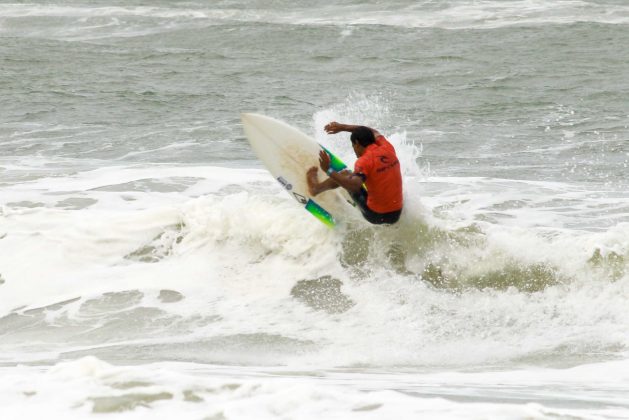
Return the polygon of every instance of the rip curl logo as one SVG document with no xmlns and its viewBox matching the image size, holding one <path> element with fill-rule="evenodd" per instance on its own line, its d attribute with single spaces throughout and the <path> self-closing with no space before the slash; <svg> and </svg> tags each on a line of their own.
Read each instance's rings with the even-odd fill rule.
<svg viewBox="0 0 629 420">
<path fill-rule="evenodd" d="M 381 167 L 376 170 L 377 173 L 382 172 L 392 168 L 399 164 L 399 160 L 395 159 L 393 162 L 390 157 L 382 155 L 384 156 L 378 156 L 379 159 L 382 164 L 387 166 L 385 166 Z"/>
</svg>

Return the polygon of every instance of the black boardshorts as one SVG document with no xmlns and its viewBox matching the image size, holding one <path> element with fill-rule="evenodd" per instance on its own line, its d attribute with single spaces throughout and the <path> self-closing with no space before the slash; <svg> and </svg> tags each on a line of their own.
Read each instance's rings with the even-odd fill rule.
<svg viewBox="0 0 629 420">
<path fill-rule="evenodd" d="M 350 194 L 356 204 L 367 221 L 373 224 L 394 224 L 399 220 L 401 213 L 401 209 L 397 211 L 385 213 L 381 213 L 375 212 L 368 207 L 367 204 L 368 193 L 363 187 L 359 192 Z"/>
</svg>

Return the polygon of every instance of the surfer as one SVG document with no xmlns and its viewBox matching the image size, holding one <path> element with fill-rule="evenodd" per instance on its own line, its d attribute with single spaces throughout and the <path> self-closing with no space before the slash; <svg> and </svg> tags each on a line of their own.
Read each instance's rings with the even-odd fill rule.
<svg viewBox="0 0 629 420">
<path fill-rule="evenodd" d="M 400 165 L 393 146 L 377 130 L 364 126 L 343 124 L 336 122 L 331 122 L 323 129 L 329 134 L 335 134 L 341 132 L 351 132 L 350 140 L 355 153 L 358 158 L 354 166 L 354 171 L 344 170 L 336 173 L 330 166 L 330 157 L 323 149 L 319 155 L 320 168 L 330 177 L 322 182 L 318 182 L 317 168 L 313 167 L 308 170 L 307 177 L 309 192 L 313 196 L 340 186 L 347 190 L 357 204 L 366 220 L 373 224 L 392 224 L 398 221 L 401 213 L 403 204 L 402 181 Z"/>
</svg>

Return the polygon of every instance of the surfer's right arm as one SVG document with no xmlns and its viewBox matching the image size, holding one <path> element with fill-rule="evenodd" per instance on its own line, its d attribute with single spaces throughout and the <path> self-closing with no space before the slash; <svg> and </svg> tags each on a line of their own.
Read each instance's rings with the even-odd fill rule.
<svg viewBox="0 0 629 420">
<path fill-rule="evenodd" d="M 355 174 L 350 171 L 345 170 L 340 172 L 333 172 L 329 174 L 329 178 L 336 182 L 339 185 L 351 193 L 356 193 L 360 191 L 362 187 L 364 180 L 359 175 Z"/>
<path fill-rule="evenodd" d="M 341 132 L 354 132 L 357 128 L 362 126 L 357 125 L 353 125 L 340 123 L 334 121 L 327 124 L 323 129 L 329 134 L 335 134 Z M 373 132 L 375 139 L 382 135 L 376 130 L 370 127 L 367 127 Z"/>
</svg>

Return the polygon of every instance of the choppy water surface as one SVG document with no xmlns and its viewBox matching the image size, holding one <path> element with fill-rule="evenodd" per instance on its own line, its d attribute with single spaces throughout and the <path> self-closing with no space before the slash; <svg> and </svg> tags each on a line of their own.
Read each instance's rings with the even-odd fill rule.
<svg viewBox="0 0 629 420">
<path fill-rule="evenodd" d="M 244 419 L 253 418 L 623 418 L 628 417 L 629 183 L 629 6 L 620 0 L 573 0 L 335 2 L 122 2 L 102 0 L 0 3 L 0 402 L 7 418 L 84 418 L 101 412 L 134 418 Z M 406 206 L 401 222 L 392 228 L 371 227 L 358 219 L 332 232 L 294 204 L 256 160 L 242 135 L 239 112 L 261 112 L 294 124 L 353 163 L 347 136 L 325 136 L 322 127 L 331 120 L 376 126 L 394 142 L 404 168 Z"/>
</svg>

